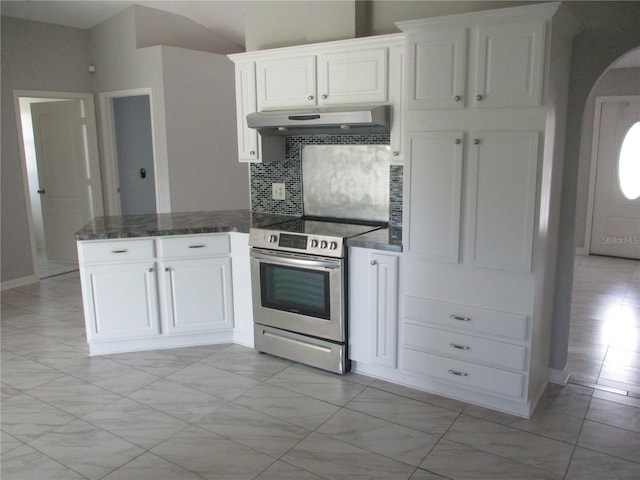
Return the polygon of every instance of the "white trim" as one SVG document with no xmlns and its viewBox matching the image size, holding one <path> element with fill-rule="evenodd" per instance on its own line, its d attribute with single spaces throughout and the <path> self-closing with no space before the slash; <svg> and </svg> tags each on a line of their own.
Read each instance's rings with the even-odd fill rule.
<svg viewBox="0 0 640 480">
<path fill-rule="evenodd" d="M 0 283 L 0 291 L 4 291 L 9 289 L 16 288 L 40 282 L 37 275 L 32 275 L 30 276 L 24 277 L 11 280 Z"/>
<path fill-rule="evenodd" d="M 570 377 L 570 373 L 566 364 L 564 369 L 560 370 L 556 369 L 549 369 L 548 380 L 551 383 L 561 385 L 566 385 L 569 381 Z"/>
<path fill-rule="evenodd" d="M 28 231 L 30 244 L 33 276 L 25 277 L 2 283 L 2 290 L 7 282 L 10 288 L 36 282 L 39 278 L 39 271 L 37 263 L 37 250 L 33 223 L 32 206 L 29 191 L 27 165 L 24 142 L 20 104 L 20 98 L 27 97 L 47 99 L 59 99 L 78 100 L 84 102 L 85 108 L 84 120 L 87 126 L 88 142 L 87 149 L 89 157 L 89 166 L 91 171 L 86 173 L 91 175 L 90 184 L 91 190 L 89 207 L 91 217 L 103 215 L 103 205 L 101 189 L 101 178 L 97 142 L 97 131 L 94 104 L 94 97 L 93 93 L 28 90 L 15 89 L 13 93 L 14 106 L 23 180 L 23 188 L 25 196 L 25 203 L 27 210 Z M 15 286 L 13 282 L 19 282 Z"/>
<path fill-rule="evenodd" d="M 576 247 L 576 253 L 580 250 L 580 254 L 588 255 L 590 252 L 592 227 L 594 207 L 594 201 L 596 178 L 598 158 L 598 154 L 602 108 L 603 103 L 613 103 L 633 101 L 640 101 L 640 95 L 628 95 L 624 96 L 596 96 L 595 101 L 594 121 L 593 125 L 589 183 L 587 207 L 583 247 Z"/>
<path fill-rule="evenodd" d="M 101 112 L 104 157 L 104 163 L 106 175 L 105 187 L 107 191 L 107 199 L 110 215 L 121 215 L 121 209 L 120 196 L 118 191 L 119 183 L 119 175 L 116 148 L 115 129 L 112 99 L 117 98 L 147 95 L 149 98 L 153 160 L 155 173 L 154 178 L 156 211 L 159 211 L 160 199 L 159 195 L 162 190 L 159 184 L 158 161 L 155 130 L 153 89 L 149 86 L 143 88 L 129 89 L 106 92 L 99 93 Z"/>
</svg>

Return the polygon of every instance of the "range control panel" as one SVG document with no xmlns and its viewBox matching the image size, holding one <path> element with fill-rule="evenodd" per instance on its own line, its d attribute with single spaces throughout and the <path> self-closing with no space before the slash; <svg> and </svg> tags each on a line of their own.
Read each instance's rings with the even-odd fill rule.
<svg viewBox="0 0 640 480">
<path fill-rule="evenodd" d="M 249 242 L 250 246 L 261 248 L 304 253 L 340 258 L 343 256 L 343 239 L 338 237 L 290 233 L 284 232 L 278 230 L 258 229 L 251 229 Z"/>
</svg>

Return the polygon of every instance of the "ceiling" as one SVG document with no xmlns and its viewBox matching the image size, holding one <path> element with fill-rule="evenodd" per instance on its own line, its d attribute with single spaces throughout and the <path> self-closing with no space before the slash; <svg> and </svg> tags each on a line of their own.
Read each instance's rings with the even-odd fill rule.
<svg viewBox="0 0 640 480">
<path fill-rule="evenodd" d="M 238 0 L 218 1 L 124 1 L 117 0 L 101 1 L 88 0 L 64 1 L 50 1 L 1 0 L 1 15 L 85 29 L 90 29 L 123 10 L 135 4 L 149 7 L 181 15 L 190 19 L 226 37 L 240 45 L 245 45 L 245 24 L 244 15 L 245 1 Z"/>
</svg>

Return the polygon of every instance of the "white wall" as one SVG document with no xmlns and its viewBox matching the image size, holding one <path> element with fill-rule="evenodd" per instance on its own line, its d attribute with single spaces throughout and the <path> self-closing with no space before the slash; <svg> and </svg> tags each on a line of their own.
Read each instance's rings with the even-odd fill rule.
<svg viewBox="0 0 640 480">
<path fill-rule="evenodd" d="M 640 68 L 619 68 L 609 70 L 601 77 L 591 93 L 586 104 L 583 117 L 578 170 L 576 209 L 575 220 L 575 246 L 588 252 L 588 247 L 585 243 L 587 218 L 587 209 L 591 168 L 593 125 L 595 113 L 595 100 L 597 96 L 636 95 L 640 95 Z"/>
<path fill-rule="evenodd" d="M 249 208 L 249 191 L 248 166 L 238 162 L 237 155 L 234 65 L 226 56 L 171 47 L 162 47 L 162 60 L 165 101 L 166 128 L 168 133 L 169 181 L 172 211 L 222 210 L 227 209 Z"/>
</svg>

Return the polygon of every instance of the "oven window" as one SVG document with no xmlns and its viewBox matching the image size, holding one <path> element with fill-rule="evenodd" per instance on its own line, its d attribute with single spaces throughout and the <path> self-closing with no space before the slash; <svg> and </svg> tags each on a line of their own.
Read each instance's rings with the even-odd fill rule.
<svg viewBox="0 0 640 480">
<path fill-rule="evenodd" d="M 329 283 L 329 272 L 325 272 L 301 268 L 261 263 L 260 268 L 261 295 L 263 307 L 281 310 L 329 320 L 330 316 Z"/>
</svg>

